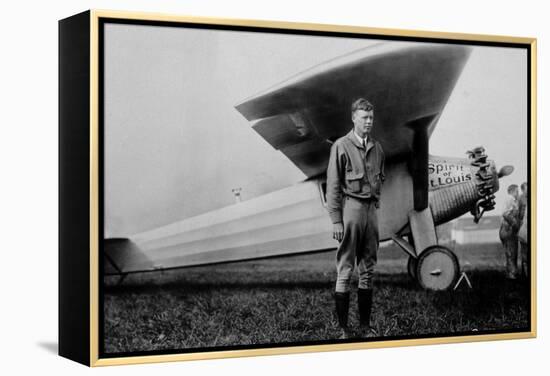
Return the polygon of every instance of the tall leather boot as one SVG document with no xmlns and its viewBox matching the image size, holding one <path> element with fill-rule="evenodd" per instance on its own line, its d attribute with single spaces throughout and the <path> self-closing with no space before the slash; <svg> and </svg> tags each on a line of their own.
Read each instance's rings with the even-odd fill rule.
<svg viewBox="0 0 550 376">
<path fill-rule="evenodd" d="M 348 325 L 349 304 L 350 296 L 350 292 L 341 293 L 343 292 L 334 292 L 336 317 L 337 316 L 339 326 L 341 330 L 341 334 L 340 339 L 347 339 L 351 337 Z"/>
<path fill-rule="evenodd" d="M 360 324 L 361 335 L 364 337 L 376 337 L 377 335 L 375 329 L 370 326 L 370 322 L 372 307 L 373 297 L 373 293 L 372 289 L 362 289 L 358 288 L 358 308 L 359 312 Z"/>
</svg>

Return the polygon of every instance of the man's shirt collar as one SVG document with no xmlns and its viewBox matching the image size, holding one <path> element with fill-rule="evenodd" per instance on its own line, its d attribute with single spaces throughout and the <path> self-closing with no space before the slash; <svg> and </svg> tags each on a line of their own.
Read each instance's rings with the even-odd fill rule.
<svg viewBox="0 0 550 376">
<path fill-rule="evenodd" d="M 353 133 L 356 138 L 359 142 L 360 145 L 364 145 L 366 148 L 366 146 L 368 142 L 368 136 L 363 139 L 358 135 L 357 134 L 353 129 L 352 131 Z"/>
</svg>

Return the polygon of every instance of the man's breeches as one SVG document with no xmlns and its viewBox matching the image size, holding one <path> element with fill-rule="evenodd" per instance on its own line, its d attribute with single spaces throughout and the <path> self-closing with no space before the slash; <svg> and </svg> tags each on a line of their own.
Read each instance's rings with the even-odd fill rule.
<svg viewBox="0 0 550 376">
<path fill-rule="evenodd" d="M 365 201 L 358 200 L 350 197 L 345 197 L 343 205 L 343 216 L 344 234 L 343 239 L 337 250 L 336 259 L 337 271 L 336 292 L 346 292 L 350 290 L 350 282 L 356 263 L 359 276 L 359 288 L 364 289 L 371 289 L 375 263 L 377 262 L 377 253 L 379 240 L 377 210 L 375 206 L 375 202 L 371 200 Z"/>
</svg>

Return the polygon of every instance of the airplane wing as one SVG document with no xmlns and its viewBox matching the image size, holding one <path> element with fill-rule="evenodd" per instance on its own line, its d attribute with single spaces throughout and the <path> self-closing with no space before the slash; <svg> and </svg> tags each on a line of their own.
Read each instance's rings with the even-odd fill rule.
<svg viewBox="0 0 550 376">
<path fill-rule="evenodd" d="M 248 120 L 253 122 L 253 129 L 275 148 L 283 153 L 309 178 L 323 174 L 327 167 L 331 142 L 347 133 L 352 127 L 350 106 L 353 100 L 359 97 L 365 97 L 374 105 L 375 121 L 372 135 L 381 143 L 389 163 L 407 158 L 413 150 L 415 130 L 407 125 L 419 119 L 429 119 L 428 132 L 430 136 L 465 64 L 470 54 L 470 47 L 457 45 L 418 43 L 401 43 L 393 42 L 377 44 L 319 65 L 250 98 L 237 105 L 236 109 Z M 427 159 L 428 149 L 422 152 Z"/>
<path fill-rule="evenodd" d="M 428 192 L 428 140 L 446 103 L 470 53 L 470 49 L 465 46 L 437 44 L 407 43 L 379 44 L 327 62 L 300 74 L 237 105 L 237 110 L 247 119 L 253 122 L 253 129 L 275 148 L 281 151 L 310 178 L 323 174 L 327 167 L 331 141 L 347 133 L 351 127 L 350 103 L 359 96 L 368 98 L 375 106 L 374 137 L 382 144 L 390 170 L 399 178 L 399 184 L 393 184 L 399 192 L 403 191 L 403 181 L 413 187 L 415 210 L 427 206 Z M 308 181 L 279 191 L 143 233 L 135 234 L 129 239 L 113 239 L 105 247 L 105 275 L 123 275 L 128 273 L 269 257 L 333 248 L 335 243 L 331 237 L 331 224 L 321 203 L 322 198 L 316 181 Z M 401 202 L 394 200 L 390 205 L 412 206 L 410 197 L 403 195 Z M 396 227 L 408 219 L 395 217 Z M 406 158 L 412 162 L 410 166 L 402 161 Z M 393 174 L 389 173 L 388 179 L 391 183 Z"/>
</svg>

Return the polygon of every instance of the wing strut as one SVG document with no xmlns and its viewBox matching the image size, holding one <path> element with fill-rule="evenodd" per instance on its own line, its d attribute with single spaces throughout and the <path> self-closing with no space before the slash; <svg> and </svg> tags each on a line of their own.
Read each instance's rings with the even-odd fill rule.
<svg viewBox="0 0 550 376">
<path fill-rule="evenodd" d="M 409 165 L 410 170 L 413 180 L 413 188 L 414 210 L 421 211 L 428 207 L 428 190 L 429 186 L 428 171 L 429 147 L 429 127 L 437 116 L 437 114 L 433 114 L 419 118 L 407 123 L 407 124 L 414 132 L 412 144 L 412 158 Z"/>
</svg>

